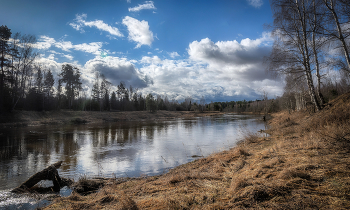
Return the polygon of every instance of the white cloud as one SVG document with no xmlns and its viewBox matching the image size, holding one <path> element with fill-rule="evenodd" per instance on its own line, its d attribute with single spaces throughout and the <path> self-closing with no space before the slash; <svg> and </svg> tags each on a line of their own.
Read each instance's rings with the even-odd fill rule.
<svg viewBox="0 0 350 210">
<path fill-rule="evenodd" d="M 44 64 L 46 68 L 51 70 L 53 74 L 54 75 L 58 75 L 60 73 L 62 64 L 55 61 L 55 59 L 54 54 L 50 54 L 49 56 L 45 58 L 44 56 L 40 56 L 37 60 L 38 63 L 40 63 Z"/>
<path fill-rule="evenodd" d="M 121 58 L 109 56 L 102 59 L 97 57 L 93 59 L 88 61 L 84 66 L 85 71 L 89 72 L 93 72 L 97 71 L 103 74 L 112 84 L 116 86 L 122 81 L 128 85 L 132 85 L 133 87 L 140 88 L 147 86 L 147 82 L 144 75 L 140 73 L 138 69 L 134 65 L 134 64 L 125 58 Z"/>
<path fill-rule="evenodd" d="M 168 53 L 171 58 L 174 58 L 180 56 L 177 52 L 170 52 L 172 53 Z"/>
<path fill-rule="evenodd" d="M 56 42 L 54 43 L 55 47 L 59 48 L 65 51 L 69 52 L 71 51 L 69 50 L 73 48 L 73 44 L 69 41 L 58 41 L 60 42 Z"/>
<path fill-rule="evenodd" d="M 88 44 L 86 43 L 75 45 L 74 44 L 74 49 L 79 51 L 83 51 L 85 52 L 94 54 L 98 55 L 102 52 L 100 50 L 103 44 L 101 43 L 103 42 L 92 42 Z"/>
<path fill-rule="evenodd" d="M 156 7 L 154 5 L 153 1 L 147 1 L 143 4 L 139 4 L 138 6 L 132 8 L 128 8 L 129 11 L 132 12 L 137 12 L 141 10 L 148 9 L 156 9 Z"/>
<path fill-rule="evenodd" d="M 61 56 L 66 58 L 70 60 L 73 60 L 74 57 L 72 55 L 68 54 L 60 53 L 53 50 L 48 50 L 50 51 L 46 51 L 52 54 L 54 54 L 61 55 Z M 44 55 L 45 54 L 41 55 L 44 56 Z"/>
<path fill-rule="evenodd" d="M 46 50 L 52 47 L 53 46 L 67 52 L 71 52 L 71 48 L 77 51 L 81 51 L 93 54 L 98 55 L 101 53 L 101 49 L 103 45 L 103 43 L 101 42 L 97 42 L 85 43 L 74 45 L 72 42 L 68 41 L 57 41 L 53 38 L 52 38 L 45 36 L 41 36 L 39 40 L 40 41 L 36 43 L 35 47 L 38 49 Z M 55 51 L 51 50 L 49 50 L 55 53 L 53 54 L 62 54 L 64 53 L 59 53 Z M 67 56 L 64 57 L 71 58 L 73 57 Z"/>
<path fill-rule="evenodd" d="M 142 45 L 146 45 L 150 46 L 154 40 L 152 31 L 149 30 L 149 26 L 147 21 L 144 20 L 140 21 L 134 18 L 127 16 L 123 19 L 122 23 L 127 26 L 127 28 L 129 32 L 129 37 L 128 35 L 129 40 L 135 41 L 137 44 L 136 48 L 138 48 L 142 46 Z"/>
<path fill-rule="evenodd" d="M 54 54 L 50 54 L 48 57 L 49 60 L 55 60 Z"/>
<path fill-rule="evenodd" d="M 263 4 L 263 0 L 247 0 L 250 5 L 256 8 L 260 8 Z"/>
<path fill-rule="evenodd" d="M 70 60 L 73 60 L 73 56 L 72 56 L 68 54 L 69 55 L 62 55 L 65 57 Z"/>
<path fill-rule="evenodd" d="M 272 40 L 269 33 L 263 33 L 262 37 L 258 39 L 254 40 L 248 39 L 250 38 L 242 39 L 240 43 L 235 40 L 233 41 L 219 41 L 215 43 L 208 38 L 203 39 L 200 41 L 194 41 L 189 45 L 188 52 L 192 60 L 202 61 L 215 66 L 222 65 L 230 64 L 239 65 L 243 65 L 255 63 L 262 61 L 263 55 L 268 55 L 270 48 L 270 44 Z"/>
<path fill-rule="evenodd" d="M 69 64 L 73 65 L 79 69 L 81 73 L 81 77 L 83 85 L 84 91 L 90 92 L 92 85 L 95 80 L 95 72 L 99 72 L 105 75 L 106 79 L 112 83 L 112 85 L 117 86 L 121 81 L 125 82 L 128 86 L 131 85 L 135 88 L 144 88 L 152 82 L 145 74 L 140 72 L 134 65 L 135 60 L 128 60 L 124 58 L 109 56 L 102 58 L 96 56 L 95 58 L 88 60 L 83 66 L 76 62 L 63 62 L 61 63 L 56 61 L 55 54 L 61 54 L 65 57 L 69 59 L 71 58 L 70 55 L 64 55 L 63 53 L 59 53 L 55 52 L 46 57 L 43 54 L 37 61 L 40 63 L 42 63 L 53 72 L 54 75 L 58 75 L 61 71 L 62 65 L 65 64 Z"/>
<path fill-rule="evenodd" d="M 125 36 L 119 31 L 119 29 L 115 27 L 113 27 L 103 22 L 102 20 L 86 21 L 85 20 L 87 17 L 87 15 L 85 14 L 78 15 L 77 13 L 75 20 L 74 18 L 74 22 L 68 24 L 71 26 L 75 29 L 79 31 L 84 32 L 83 26 L 95 27 L 100 30 L 103 31 L 107 32 L 111 35 L 121 37 Z"/>
<path fill-rule="evenodd" d="M 234 100 L 254 100 L 260 98 L 262 88 L 268 89 L 269 97 L 273 97 L 279 95 L 283 92 L 283 82 L 275 79 L 265 74 L 265 68 L 262 61 L 263 56 L 268 55 L 272 46 L 272 42 L 269 33 L 264 33 L 260 38 L 254 39 L 243 39 L 239 41 L 234 40 L 230 41 L 220 41 L 214 42 L 208 38 L 191 42 L 188 47 L 188 58 L 183 59 L 179 59 L 177 52 L 169 52 L 165 53 L 170 58 L 166 60 L 164 56 L 148 55 L 137 61 L 124 58 L 114 57 L 107 49 L 108 57 L 103 57 L 99 56 L 102 51 L 103 43 L 97 42 L 76 44 L 66 41 L 56 41 L 49 37 L 42 37 L 40 47 L 45 49 L 49 46 L 67 50 L 87 52 L 97 56 L 82 65 L 72 62 L 76 66 L 81 70 L 83 82 L 89 89 L 94 79 L 94 71 L 99 71 L 104 74 L 109 81 L 116 85 L 123 81 L 128 85 L 138 88 L 144 94 L 152 93 L 155 94 L 166 95 L 171 99 L 182 100 L 186 97 L 190 96 L 195 100 L 199 100 L 203 95 L 208 101 L 213 100 L 229 101 Z M 56 52 L 49 48 L 50 54 L 45 61 L 51 65 L 56 66 L 55 71 L 60 71 L 60 63 L 56 63 L 54 55 L 59 54 L 69 59 L 74 57 L 69 54 Z M 156 49 L 157 54 L 162 51 Z"/>
<path fill-rule="evenodd" d="M 49 49 L 55 42 L 55 39 L 53 38 L 51 38 L 47 36 L 40 36 L 40 38 L 39 38 L 37 43 L 33 46 L 38 49 L 45 50 Z"/>
<path fill-rule="evenodd" d="M 269 90 L 269 96 L 273 96 L 280 95 L 283 91 L 283 85 L 280 80 L 276 80 L 265 73 L 265 68 L 263 62 L 263 57 L 269 53 L 271 48 L 271 39 L 268 34 L 264 34 L 259 38 L 254 40 L 250 39 L 244 39 L 239 42 L 235 40 L 231 41 L 221 41 L 214 43 L 208 38 L 193 42 L 189 44 L 188 52 L 190 59 L 173 60 L 165 59 L 163 60 L 156 56 L 151 57 L 145 56 L 138 62 L 143 65 L 140 69 L 141 72 L 149 76 L 153 80 L 153 85 L 150 85 L 143 89 L 143 93 L 152 93 L 164 95 L 177 100 L 182 100 L 188 96 L 192 96 L 194 100 L 198 100 L 203 96 L 208 100 L 219 100 L 223 101 L 240 100 L 254 100 L 260 98 L 261 94 L 261 88 L 265 88 Z"/>
<path fill-rule="evenodd" d="M 161 63 L 161 59 L 157 56 L 150 57 L 148 56 L 143 56 L 141 60 L 140 61 L 141 63 L 146 64 L 157 64 Z"/>
</svg>

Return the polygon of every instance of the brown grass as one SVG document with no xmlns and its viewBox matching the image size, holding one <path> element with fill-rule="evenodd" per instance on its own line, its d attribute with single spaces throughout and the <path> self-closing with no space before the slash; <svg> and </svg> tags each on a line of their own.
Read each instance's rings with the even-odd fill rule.
<svg viewBox="0 0 350 210">
<path fill-rule="evenodd" d="M 269 137 L 261 137 L 251 134 L 235 148 L 200 159 L 175 168 L 166 174 L 158 176 L 133 179 L 123 182 L 108 181 L 100 191 L 85 196 L 75 193 L 66 198 L 60 198 L 45 209 L 350 209 L 350 122 L 349 118 L 350 110 L 350 94 L 346 94 L 334 100 L 322 111 L 311 116 L 308 112 L 297 112 L 290 114 L 286 112 L 276 113 L 270 123 Z"/>
</svg>

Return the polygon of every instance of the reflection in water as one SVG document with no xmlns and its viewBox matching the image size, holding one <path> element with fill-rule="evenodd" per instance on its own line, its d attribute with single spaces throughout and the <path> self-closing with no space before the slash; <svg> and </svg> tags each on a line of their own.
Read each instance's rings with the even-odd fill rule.
<svg viewBox="0 0 350 210">
<path fill-rule="evenodd" d="M 240 130 L 245 123 L 244 129 L 255 131 L 265 128 L 263 122 L 255 120 L 257 116 L 241 115 L 225 115 L 217 117 L 205 117 L 188 120 L 176 120 L 166 121 L 109 123 L 81 125 L 50 126 L 18 128 L 8 128 L 0 130 L 0 190 L 12 189 L 20 184 L 30 176 L 57 161 L 64 160 L 63 164 L 59 170 L 61 176 L 76 179 L 84 175 L 89 176 L 101 175 L 106 177 L 139 176 L 144 174 L 151 175 L 160 174 L 170 168 L 193 160 L 192 155 L 206 156 L 214 152 L 226 149 L 233 146 L 240 137 Z"/>
</svg>

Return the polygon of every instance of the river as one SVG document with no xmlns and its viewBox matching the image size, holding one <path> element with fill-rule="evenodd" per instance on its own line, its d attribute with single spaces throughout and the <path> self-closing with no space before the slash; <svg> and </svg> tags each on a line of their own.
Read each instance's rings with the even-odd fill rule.
<svg viewBox="0 0 350 210">
<path fill-rule="evenodd" d="M 261 129 L 265 129 L 265 125 L 260 116 L 251 115 L 225 114 L 212 117 L 202 117 L 190 119 L 179 119 L 163 121 L 150 121 L 103 123 L 97 124 L 42 126 L 17 128 L 6 128 L 0 129 L 0 208 L 9 207 L 13 209 L 26 205 L 25 208 L 35 208 L 35 199 L 13 195 L 9 190 L 18 186 L 32 175 L 51 164 L 60 160 L 64 161 L 59 171 L 60 176 L 77 180 L 78 178 L 99 176 L 108 177 L 125 177 L 150 176 L 165 173 L 169 169 L 194 160 L 200 156 L 207 156 L 212 153 L 226 150 L 233 146 L 248 132 L 256 132 Z M 61 191 L 61 195 L 65 195 L 70 192 L 67 188 Z"/>
</svg>

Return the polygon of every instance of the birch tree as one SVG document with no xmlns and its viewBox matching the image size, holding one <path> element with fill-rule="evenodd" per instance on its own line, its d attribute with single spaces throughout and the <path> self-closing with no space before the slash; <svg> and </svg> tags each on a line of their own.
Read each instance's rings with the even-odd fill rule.
<svg viewBox="0 0 350 210">
<path fill-rule="evenodd" d="M 276 38 L 271 55 L 268 59 L 268 70 L 272 71 L 276 71 L 279 73 L 297 73 L 302 72 L 306 80 L 310 97 L 317 111 L 321 109 L 321 107 L 317 98 L 312 76 L 312 70 L 310 61 L 311 57 L 310 47 L 308 43 L 311 35 L 309 14 L 307 8 L 308 6 L 304 0 L 272 0 L 271 5 L 274 15 L 273 34 Z"/>
<path fill-rule="evenodd" d="M 348 67 L 343 69 L 350 73 L 350 58 L 349 49 L 346 40 L 350 35 L 350 27 L 347 25 L 350 24 L 350 12 L 347 10 L 350 9 L 350 4 L 348 0 L 322 0 L 325 7 L 328 13 L 324 13 L 328 19 L 327 24 L 321 24 L 324 32 L 323 34 L 333 39 L 337 40 L 341 43 L 341 47 L 343 51 L 347 66 Z"/>
</svg>

